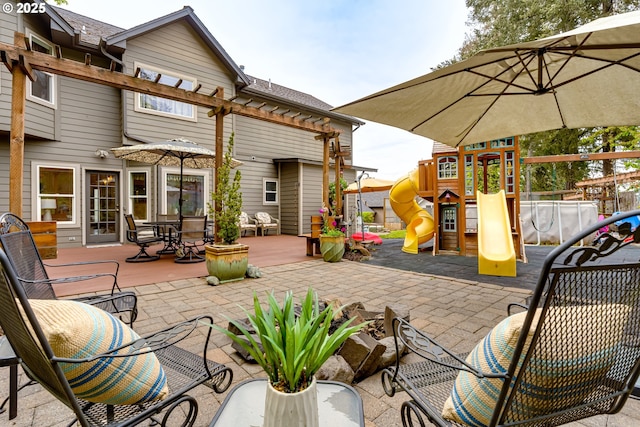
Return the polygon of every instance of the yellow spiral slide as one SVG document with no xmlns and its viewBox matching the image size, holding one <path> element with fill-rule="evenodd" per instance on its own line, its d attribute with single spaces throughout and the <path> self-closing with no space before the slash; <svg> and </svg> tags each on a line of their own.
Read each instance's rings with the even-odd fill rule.
<svg viewBox="0 0 640 427">
<path fill-rule="evenodd" d="M 390 190 L 390 204 L 393 210 L 406 225 L 406 235 L 402 251 L 408 253 L 417 254 L 419 245 L 428 241 L 433 237 L 435 230 L 434 218 L 425 210 L 420 207 L 414 198 L 418 195 L 418 183 L 419 173 L 417 168 L 406 176 L 398 180 Z"/>
</svg>

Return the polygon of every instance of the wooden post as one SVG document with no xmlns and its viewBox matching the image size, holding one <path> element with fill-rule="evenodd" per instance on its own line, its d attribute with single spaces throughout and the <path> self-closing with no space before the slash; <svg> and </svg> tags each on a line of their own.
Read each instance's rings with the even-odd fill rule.
<svg viewBox="0 0 640 427">
<path fill-rule="evenodd" d="M 336 136 L 334 139 L 335 143 L 334 152 L 336 153 L 334 157 L 335 177 L 335 189 L 336 207 L 334 215 L 338 216 L 342 216 L 342 200 L 341 177 L 341 155 L 342 155 L 340 146 L 339 141 L 339 137 Z"/>
<path fill-rule="evenodd" d="M 12 95 L 11 114 L 9 164 L 10 162 L 9 179 L 9 211 L 20 217 L 23 217 L 23 202 L 22 197 L 24 177 L 24 147 L 25 125 L 26 79 L 27 74 L 24 68 L 14 61 L 12 69 Z M 14 44 L 21 47 L 25 47 L 24 35 L 17 33 L 14 36 Z"/>
<path fill-rule="evenodd" d="M 329 165 L 330 143 L 330 139 L 326 134 L 323 139 L 323 173 L 322 196 L 322 200 L 325 207 L 329 209 Z"/>
<path fill-rule="evenodd" d="M 224 117 L 225 113 L 224 109 L 220 109 L 216 114 L 215 131 L 215 155 L 214 190 L 216 192 L 219 181 L 219 171 L 222 166 L 224 153 L 223 140 L 223 135 Z M 214 225 L 213 229 L 214 235 L 214 243 L 220 243 L 221 240 L 218 236 L 218 226 L 217 221 L 214 221 Z M 216 94 L 216 97 L 224 99 L 224 88 L 218 86 Z M 215 211 L 218 212 L 222 209 L 220 203 L 215 203 Z"/>
</svg>

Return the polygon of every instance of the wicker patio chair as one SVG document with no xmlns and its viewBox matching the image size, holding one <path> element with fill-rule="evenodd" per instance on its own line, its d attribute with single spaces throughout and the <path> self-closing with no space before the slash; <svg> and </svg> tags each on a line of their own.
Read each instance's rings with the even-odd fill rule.
<svg viewBox="0 0 640 427">
<path fill-rule="evenodd" d="M 257 224 L 256 220 L 252 218 L 245 212 L 241 212 L 239 219 L 240 230 L 242 236 L 245 236 L 248 231 L 252 232 L 254 236 L 257 236 Z"/>
<path fill-rule="evenodd" d="M 382 381 L 385 392 L 392 397 L 397 391 L 405 391 L 410 399 L 403 403 L 401 410 L 403 425 L 424 424 L 423 416 L 437 426 L 513 426 L 518 425 L 555 426 L 602 414 L 612 414 L 621 410 L 640 374 L 640 250 L 629 245 L 640 243 L 640 231 L 627 235 L 607 234 L 597 246 L 578 246 L 582 239 L 594 234 L 604 224 L 598 223 L 556 248 L 547 256 L 527 310 L 508 317 L 499 324 L 468 354 L 457 354 L 445 348 L 425 333 L 399 318 L 393 320 L 397 355 L 405 349 L 418 355 L 408 363 L 397 362 L 382 372 Z M 638 215 L 640 210 L 627 215 Z"/>
<path fill-rule="evenodd" d="M 0 250 L 0 323 L 26 374 L 71 409 L 79 425 L 100 427 L 136 425 L 147 419 L 164 426 L 172 417 L 185 415 L 185 425 L 193 425 L 198 413 L 197 401 L 188 394 L 197 386 L 203 384 L 221 394 L 231 384 L 232 372 L 228 367 L 206 359 L 213 319 L 209 316 L 201 316 L 166 328 L 156 333 L 141 338 L 127 326 L 106 312 L 86 304 L 65 300 L 39 300 L 29 299 L 4 251 Z M 198 355 L 177 346 L 186 343 L 191 348 L 200 347 Z"/>
<path fill-rule="evenodd" d="M 117 282 L 119 262 L 112 260 L 81 262 L 51 265 L 44 263 L 38 251 L 32 234 L 27 224 L 17 216 L 11 213 L 5 213 L 0 216 L 0 243 L 13 267 L 21 284 L 24 288 L 27 296 L 34 299 L 57 299 L 54 287 L 98 280 L 110 284 L 111 289 L 109 294 L 77 298 L 75 299 L 98 307 L 117 316 L 131 327 L 137 316 L 137 297 L 135 292 L 121 290 Z M 82 268 L 85 272 L 89 266 L 93 270 L 104 269 L 105 273 L 86 274 L 60 278 L 50 278 L 48 269 L 62 268 L 68 269 L 73 267 Z"/>
<path fill-rule="evenodd" d="M 257 212 L 254 217 L 258 228 L 263 236 L 268 233 L 269 230 L 275 230 L 277 236 L 280 234 L 280 223 L 279 219 L 275 218 L 266 212 Z"/>
</svg>

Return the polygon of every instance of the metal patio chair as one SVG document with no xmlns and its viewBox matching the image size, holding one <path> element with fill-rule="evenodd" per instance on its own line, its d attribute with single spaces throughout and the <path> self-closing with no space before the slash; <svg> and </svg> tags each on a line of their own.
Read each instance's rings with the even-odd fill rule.
<svg viewBox="0 0 640 427">
<path fill-rule="evenodd" d="M 137 316 L 137 297 L 134 291 L 122 291 L 117 282 L 119 262 L 112 260 L 81 262 L 52 265 L 44 263 L 38 251 L 32 234 L 27 224 L 19 217 L 11 213 L 5 213 L 0 216 L 0 243 L 13 267 L 21 284 L 24 288 L 27 296 L 34 299 L 57 299 L 53 286 L 61 286 L 99 280 L 110 283 L 111 289 L 109 294 L 76 298 L 75 299 L 98 307 L 118 317 L 131 327 Z M 94 271 L 99 268 L 109 272 L 86 274 L 60 278 L 50 278 L 47 269 L 63 268 L 68 269 L 72 267 L 83 268 L 91 267 Z"/>
<path fill-rule="evenodd" d="M 202 216 L 183 216 L 180 221 L 180 228 L 177 233 L 178 247 L 175 260 L 176 263 L 191 263 L 204 262 L 205 259 L 199 246 L 203 245 L 207 240 L 208 231 L 207 230 L 207 215 Z"/>
<path fill-rule="evenodd" d="M 198 385 L 206 385 L 221 394 L 231 384 L 232 372 L 228 367 L 206 359 L 213 320 L 210 316 L 201 316 L 172 326 L 141 338 L 127 326 L 102 310 L 75 301 L 49 300 L 33 300 L 28 298 L 13 267 L 4 252 L 0 249 L 0 323 L 26 374 L 41 385 L 73 411 L 77 424 L 84 426 L 132 426 L 150 418 L 154 424 L 166 425 L 175 409 L 187 417 L 183 425 L 193 425 L 198 413 L 197 401 L 188 394 Z M 191 348 L 199 347 L 198 354 L 179 348 L 181 342 Z M 91 371 L 91 384 L 85 384 Z"/>
<path fill-rule="evenodd" d="M 164 241 L 163 236 L 158 236 L 153 227 L 140 227 L 136 225 L 133 215 L 129 214 L 123 214 L 128 228 L 126 232 L 127 241 L 137 244 L 140 249 L 138 253 L 134 256 L 126 258 L 126 262 L 146 262 L 159 260 L 160 256 L 147 253 L 147 248 L 152 245 Z"/>
<path fill-rule="evenodd" d="M 519 426 L 523 425 L 555 426 L 598 415 L 616 413 L 622 409 L 640 374 L 640 250 L 629 245 L 640 243 L 640 230 L 629 234 L 607 234 L 597 246 L 579 246 L 581 240 L 595 233 L 604 224 L 600 222 L 585 230 L 552 251 L 545 260 L 537 284 L 526 311 L 510 316 L 501 322 L 468 354 L 457 354 L 445 348 L 423 331 L 398 318 L 393 321 L 397 355 L 401 355 L 405 350 L 416 355 L 409 364 L 399 361 L 382 372 L 383 388 L 390 397 L 400 391 L 407 392 L 408 399 L 401 407 L 403 426 L 424 425 L 423 416 L 437 426 Z M 621 218 L 615 217 L 604 222 L 610 223 Z M 632 217 L 640 212 L 636 211 L 626 214 Z"/>
<path fill-rule="evenodd" d="M 179 220 L 177 215 L 161 214 L 157 214 L 157 224 L 155 225 L 156 235 L 162 237 L 164 245 L 164 247 L 156 252 L 158 255 L 175 254 L 176 248 L 176 235 L 179 225 Z"/>
</svg>

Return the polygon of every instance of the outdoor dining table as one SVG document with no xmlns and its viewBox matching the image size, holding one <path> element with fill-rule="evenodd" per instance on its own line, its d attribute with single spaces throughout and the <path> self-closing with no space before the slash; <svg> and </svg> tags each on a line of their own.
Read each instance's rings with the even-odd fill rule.
<svg viewBox="0 0 640 427">
<path fill-rule="evenodd" d="M 180 220 L 158 220 L 145 222 L 142 225 L 154 227 L 156 235 L 164 237 L 165 233 L 168 233 L 167 237 L 164 241 L 164 247 L 156 252 L 158 255 L 175 254 L 177 249 L 177 245 L 179 242 L 179 236 L 177 232 L 180 228 Z"/>
<path fill-rule="evenodd" d="M 263 424 L 264 403 L 267 383 L 266 378 L 248 380 L 238 384 L 230 391 L 216 414 L 209 427 L 220 426 L 229 426 L 242 427 L 259 426 Z M 319 425 L 335 427 L 364 427 L 364 416 L 362 400 L 357 391 L 347 384 L 334 381 L 317 381 L 317 387 L 318 393 Z"/>
</svg>

